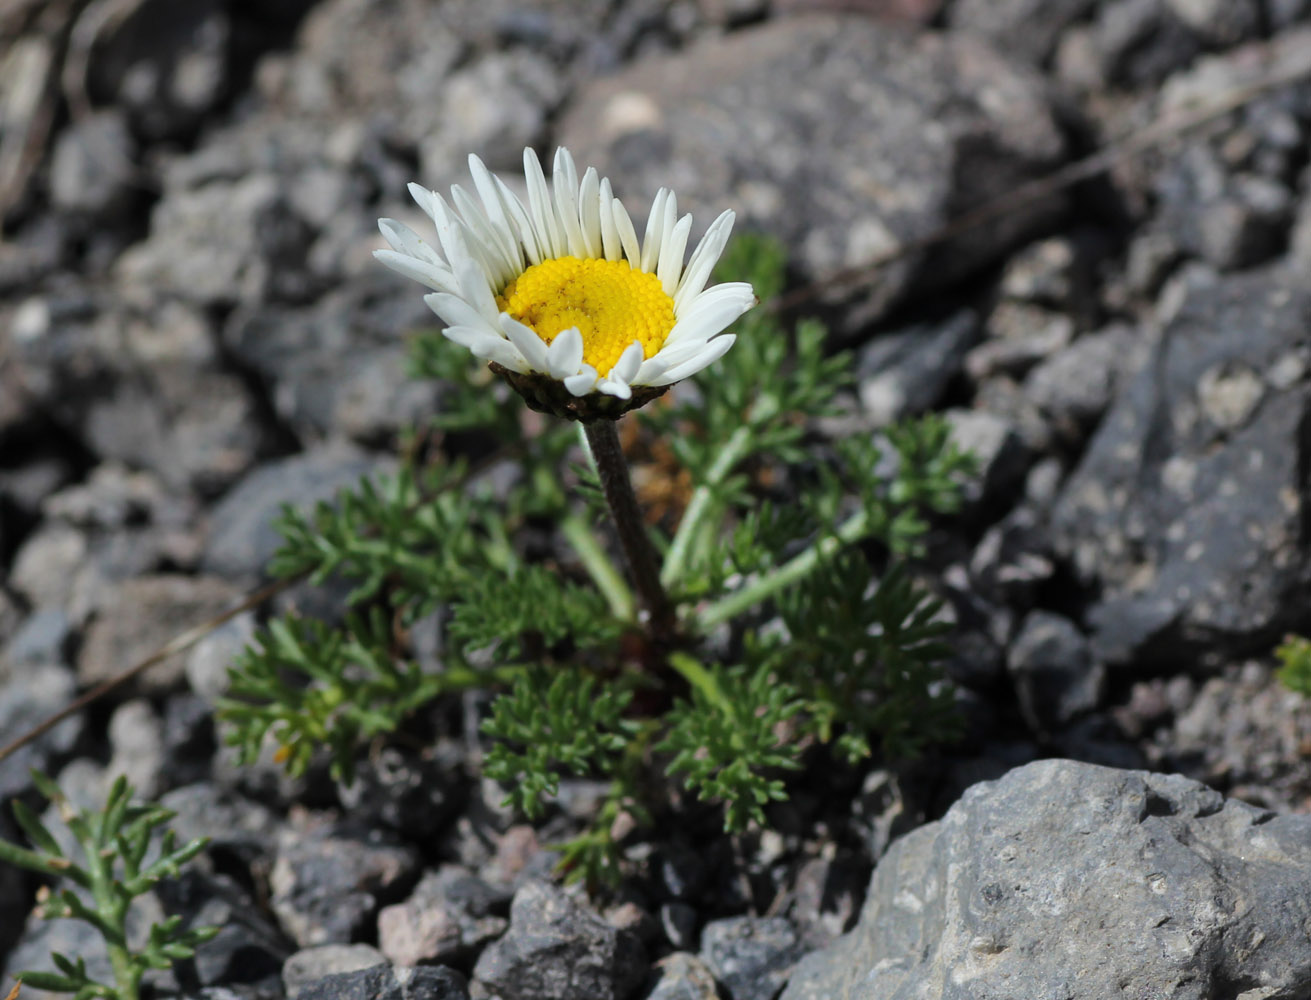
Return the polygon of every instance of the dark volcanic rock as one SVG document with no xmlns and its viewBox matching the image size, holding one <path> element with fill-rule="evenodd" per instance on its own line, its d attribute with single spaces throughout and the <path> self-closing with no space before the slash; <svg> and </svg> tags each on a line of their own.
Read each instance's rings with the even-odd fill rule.
<svg viewBox="0 0 1311 1000">
<path fill-rule="evenodd" d="M 1303 614 L 1311 565 L 1307 544 L 1304 471 L 1311 460 L 1311 386 L 1306 379 L 1311 299 L 1302 282 L 1274 271 L 1196 285 L 1101 425 L 1078 469 L 1070 478 L 1054 511 L 1054 538 L 1084 580 L 1100 585 L 1102 597 L 1088 615 L 1099 657 L 1124 664 L 1151 655 L 1178 657 L 1268 643 Z"/>
<path fill-rule="evenodd" d="M 692 46 L 676 56 L 646 61 L 621 74 L 585 85 L 563 120 L 557 136 L 580 160 L 621 181 L 625 198 L 649 199 L 660 185 L 670 185 L 703 227 L 724 207 L 738 210 L 740 226 L 759 228 L 784 239 L 802 276 L 812 278 L 861 264 L 1056 163 L 1064 151 L 1038 79 L 976 39 L 931 33 L 913 34 L 865 18 L 815 15 L 771 23 Z M 913 288 L 948 280 L 999 255 L 1046 213 L 1024 209 L 951 244 L 940 256 L 915 253 L 882 269 L 870 279 L 868 314 L 877 314 Z M 641 218 L 645 205 L 634 199 L 629 210 Z"/>
<path fill-rule="evenodd" d="M 1311 944 L 1301 929 L 1311 916 L 1311 817 L 1275 817 L 1184 778 L 1053 760 L 1022 766 L 999 781 L 976 785 L 939 820 L 898 841 L 875 870 L 860 924 L 837 945 L 802 961 L 781 1000 L 905 1000 L 926 995 L 951 1000 L 1056 997 L 1166 996 L 1194 1000 L 1220 996 L 1301 996 L 1311 989 Z"/>
<path fill-rule="evenodd" d="M 440 392 L 435 384 L 410 379 L 405 370 L 404 335 L 433 326 L 434 318 L 420 297 L 405 293 L 389 275 L 378 273 L 322 298 L 313 308 L 303 310 L 267 308 L 237 312 L 228 323 L 223 338 L 238 358 L 267 381 L 277 413 L 300 434 L 312 440 L 339 433 L 363 442 L 385 443 L 401 429 L 414 425 L 435 412 Z"/>
<path fill-rule="evenodd" d="M 330 500 L 337 490 L 354 485 L 364 476 L 379 470 L 380 463 L 352 447 L 330 444 L 259 467 L 237 484 L 213 509 L 203 565 L 209 571 L 228 578 L 244 580 L 261 575 L 281 543 L 281 537 L 271 525 L 284 503 L 305 510 L 317 502 Z"/>
<path fill-rule="evenodd" d="M 297 1000 L 468 1000 L 469 996 L 465 979 L 460 973 L 445 967 L 390 968 L 384 964 L 355 971 L 333 974 L 303 985 L 297 995 Z"/>
<path fill-rule="evenodd" d="M 1037 733 L 1050 734 L 1097 707 L 1105 681 L 1105 667 L 1093 661 L 1088 641 L 1067 618 L 1045 611 L 1033 611 L 1022 622 L 1008 652 L 1007 667 L 1015 686 L 1021 711 L 1030 727 Z"/>
<path fill-rule="evenodd" d="M 967 352 L 979 338 L 979 324 L 974 312 L 963 311 L 940 323 L 918 325 L 877 338 L 861 349 L 857 361 L 860 402 L 875 425 L 883 425 L 912 414 L 923 412 L 939 402 L 948 385 L 959 372 Z"/>
<path fill-rule="evenodd" d="M 114 587 L 109 598 L 87 630 L 77 663 L 79 678 L 86 685 L 99 683 L 152 654 L 184 630 L 196 627 L 230 608 L 240 597 L 240 593 L 226 582 L 216 578 L 174 575 L 140 576 Z M 183 654 L 176 654 L 141 675 L 139 683 L 149 690 L 159 692 L 175 687 L 183 680 Z"/>
<path fill-rule="evenodd" d="M 246 470 L 267 442 L 252 400 L 240 378 L 223 370 L 208 316 L 177 301 L 159 301 L 144 307 L 113 302 L 83 302 L 75 318 L 60 322 L 60 302 L 37 299 L 40 309 L 29 335 L 16 343 L 12 366 L 17 383 L 31 405 L 38 407 L 78 437 L 93 454 L 152 470 L 167 486 L 196 488 L 208 493 L 223 488 Z M 211 262 L 204 252 L 189 256 L 190 265 L 202 269 Z"/>
<path fill-rule="evenodd" d="M 772 1000 L 805 950 L 797 931 L 787 919 L 780 918 L 735 917 L 709 922 L 702 931 L 701 957 L 732 1000 Z"/>
<path fill-rule="evenodd" d="M 497 889 L 458 866 L 447 865 L 425 875 L 407 900 L 382 909 L 378 918 L 378 945 L 388 959 L 399 965 L 463 961 L 506 930 L 510 898 L 508 892 Z"/>
<path fill-rule="evenodd" d="M 329 827 L 306 830 L 283 829 L 278 838 L 277 858 L 270 876 L 271 904 L 282 925 L 300 946 L 347 942 L 355 940 L 380 906 L 402 897 L 418 876 L 419 859 L 415 849 L 390 842 L 371 831 L 362 838 Z"/>
<path fill-rule="evenodd" d="M 516 893 L 511 908 L 510 927 L 505 936 L 484 951 L 474 969 L 474 980 L 505 1000 L 626 1000 L 644 980 L 649 967 L 640 942 L 628 932 L 617 930 L 549 883 L 531 880 Z"/>
</svg>

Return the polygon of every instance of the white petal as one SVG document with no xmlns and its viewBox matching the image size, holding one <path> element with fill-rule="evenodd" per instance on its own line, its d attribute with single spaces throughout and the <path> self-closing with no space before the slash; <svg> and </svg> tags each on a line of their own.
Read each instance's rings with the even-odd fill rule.
<svg viewBox="0 0 1311 1000">
<path fill-rule="evenodd" d="M 721 358 L 733 345 L 737 336 L 729 334 L 715 338 L 703 346 L 702 351 L 690 359 L 670 369 L 660 376 L 648 383 L 653 386 L 672 384 L 700 371 Z"/>
<path fill-rule="evenodd" d="M 462 325 L 445 326 L 441 331 L 443 335 L 453 342 L 471 350 L 488 338 L 498 339 L 481 327 L 477 327 Z"/>
<path fill-rule="evenodd" d="M 547 346 L 534 330 L 503 312 L 500 316 L 500 328 L 520 352 L 532 370 L 543 372 L 548 371 L 548 355 Z"/>
<path fill-rule="evenodd" d="M 477 155 L 470 154 L 468 162 L 475 186 L 489 221 L 494 228 L 505 235 L 505 246 L 515 266 L 521 268 L 523 264 L 522 249 L 515 226 L 511 220 L 510 207 L 506 200 L 501 187 L 497 186 L 496 179 Z"/>
<path fill-rule="evenodd" d="M 515 372 L 524 373 L 529 372 L 529 367 L 517 348 L 506 340 L 496 339 L 483 342 L 475 348 L 471 349 L 474 355 L 484 360 L 494 362 Z"/>
<path fill-rule="evenodd" d="M 704 343 L 727 328 L 747 310 L 733 301 L 725 301 L 716 309 L 709 310 L 694 318 L 679 321 L 665 340 L 665 350 L 691 343 Z"/>
<path fill-rule="evenodd" d="M 436 222 L 436 215 L 434 209 L 435 199 L 439 197 L 431 190 L 416 183 L 412 182 L 407 185 L 407 189 L 413 199 L 426 214 Z"/>
<path fill-rule="evenodd" d="M 485 251 L 485 257 L 493 272 L 490 276 L 497 287 L 506 283 L 521 270 L 516 259 L 516 250 L 507 232 L 496 230 L 487 218 L 481 208 L 459 184 L 451 188 L 453 202 L 468 230 Z"/>
<path fill-rule="evenodd" d="M 552 183 L 556 206 L 567 240 L 568 254 L 582 259 L 588 256 L 579 218 L 579 181 L 574 161 L 566 148 L 558 147 L 553 168 Z"/>
<path fill-rule="evenodd" d="M 722 213 L 711 225 L 693 252 L 674 296 L 674 304 L 676 316 L 702 291 L 730 236 L 736 215 L 731 209 Z"/>
<path fill-rule="evenodd" d="M 483 267 L 469 258 L 455 262 L 455 276 L 465 299 L 476 309 L 493 328 L 497 327 L 499 311 Z"/>
<path fill-rule="evenodd" d="M 640 270 L 647 273 L 654 272 L 659 256 L 660 244 L 664 229 L 665 205 L 671 194 L 667 189 L 661 188 L 656 193 L 647 222 L 641 250 Z"/>
<path fill-rule="evenodd" d="M 633 385 L 650 385 L 671 366 L 659 354 L 643 362 L 634 376 L 629 382 Z"/>
<path fill-rule="evenodd" d="M 442 197 L 438 193 L 427 191 L 428 201 L 427 208 L 436 226 L 439 240 L 446 260 L 454 271 L 460 259 L 472 257 L 462 226 Z"/>
<path fill-rule="evenodd" d="M 537 231 L 537 235 L 544 257 L 554 258 L 565 255 L 566 244 L 540 163 L 532 148 L 526 148 L 524 154 L 525 179 L 528 187 L 530 213 Z"/>
<path fill-rule="evenodd" d="M 424 303 L 449 326 L 468 326 L 484 330 L 499 338 L 503 337 L 496 323 L 489 323 L 463 296 L 446 293 L 430 293 L 424 296 Z"/>
<path fill-rule="evenodd" d="M 665 295 L 673 296 L 677 289 L 682 270 L 684 256 L 692 222 L 692 217 L 689 213 L 678 220 L 662 243 L 657 270 Z"/>
<path fill-rule="evenodd" d="M 615 198 L 612 202 L 612 212 L 615 225 L 623 250 L 623 254 L 633 268 L 640 268 L 641 260 L 641 247 L 630 217 L 619 199 Z"/>
<path fill-rule="evenodd" d="M 564 378 L 563 383 L 568 391 L 575 396 L 582 396 L 588 394 L 595 387 L 597 380 L 597 372 L 589 365 L 583 365 L 581 371 L 574 375 Z"/>
<path fill-rule="evenodd" d="M 374 250 L 374 256 L 387 267 L 407 277 L 420 282 L 437 291 L 444 292 L 458 292 L 453 273 L 440 264 L 426 262 L 393 250 Z"/>
<path fill-rule="evenodd" d="M 577 374 L 582 363 L 584 348 L 581 333 L 577 327 L 572 327 L 557 334 L 550 343 L 547 354 L 548 372 L 553 378 L 562 379 Z"/>
<path fill-rule="evenodd" d="M 658 358 L 661 363 L 662 370 L 668 370 L 690 359 L 704 349 L 706 339 L 691 341 L 684 341 L 672 346 L 667 346 L 657 353 L 652 360 Z"/>
<path fill-rule="evenodd" d="M 686 340 L 706 340 L 721 331 L 755 305 L 756 299 L 750 284 L 742 282 L 734 282 L 716 286 L 702 293 L 692 302 L 690 307 L 681 315 L 665 340 L 664 346 L 668 347 Z"/>
<path fill-rule="evenodd" d="M 627 383 L 615 380 L 608 379 L 602 381 L 597 385 L 597 389 L 602 393 L 622 399 L 630 399 L 632 394 L 630 386 Z"/>
<path fill-rule="evenodd" d="M 601 179 L 598 198 L 599 220 L 602 248 L 605 259 L 612 261 L 618 261 L 622 255 L 622 245 L 614 218 L 613 195 L 608 177 Z"/>
<path fill-rule="evenodd" d="M 600 223 L 600 211 L 599 178 L 595 168 L 589 167 L 583 176 L 579 196 L 579 210 L 581 230 L 587 258 L 598 259 L 604 256 Z"/>
<path fill-rule="evenodd" d="M 608 374 L 608 378 L 626 383 L 631 383 L 644 359 L 644 351 L 642 345 L 635 340 L 623 352 Z"/>
<path fill-rule="evenodd" d="M 443 264 L 444 262 L 434 248 L 427 243 L 408 226 L 393 219 L 383 218 L 378 220 L 380 232 L 391 248 L 395 251 L 425 262 Z"/>
<path fill-rule="evenodd" d="M 498 178 L 494 178 L 498 191 L 509 214 L 513 221 L 520 242 L 530 264 L 538 264 L 544 259 L 539 243 L 536 230 L 522 201 Z"/>
</svg>

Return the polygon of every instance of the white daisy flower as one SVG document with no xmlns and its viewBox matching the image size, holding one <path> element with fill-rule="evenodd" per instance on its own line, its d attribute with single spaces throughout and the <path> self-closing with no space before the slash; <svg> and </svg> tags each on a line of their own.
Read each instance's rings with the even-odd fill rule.
<svg viewBox="0 0 1311 1000">
<path fill-rule="evenodd" d="M 475 156 L 468 158 L 477 198 L 456 184 L 449 202 L 436 192 L 411 183 L 410 193 L 435 224 L 438 244 L 432 245 L 395 219 L 380 219 L 380 230 L 392 249 L 374 251 L 385 265 L 434 289 L 424 300 L 445 324 L 444 335 L 498 369 L 531 404 L 578 420 L 614 416 L 661 394 L 667 386 L 700 371 L 724 355 L 736 338 L 722 331 L 757 302 L 751 286 L 740 281 L 705 288 L 712 269 L 728 241 L 735 213 L 726 210 L 715 220 L 684 265 L 692 216 L 678 216 L 674 192 L 658 190 L 641 240 L 608 180 L 589 167 L 580 180 L 570 152 L 559 148 L 549 185 L 534 150 L 524 150 L 527 206 Z"/>
</svg>

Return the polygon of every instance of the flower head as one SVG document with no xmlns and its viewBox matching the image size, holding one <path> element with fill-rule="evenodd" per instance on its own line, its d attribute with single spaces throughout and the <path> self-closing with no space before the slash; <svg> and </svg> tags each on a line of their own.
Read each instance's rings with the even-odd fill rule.
<svg viewBox="0 0 1311 1000">
<path fill-rule="evenodd" d="M 433 246 L 396 220 L 380 219 L 380 230 L 392 249 L 375 251 L 380 262 L 434 290 L 424 299 L 445 324 L 444 335 L 492 365 L 536 408 L 581 420 L 614 417 L 663 393 L 670 385 L 711 365 L 731 347 L 736 337 L 722 332 L 757 301 L 749 284 L 737 282 L 704 287 L 731 231 L 734 214 L 727 210 L 715 220 L 684 265 L 692 218 L 678 215 L 675 193 L 664 188 L 656 193 L 642 240 L 608 181 L 589 167 L 580 180 L 570 152 L 561 147 L 556 153 L 550 186 L 532 149 L 524 150 L 527 205 L 475 156 L 468 158 L 477 198 L 456 184 L 449 202 L 436 192 L 411 183 L 410 193 L 435 224 L 438 241 Z"/>
</svg>

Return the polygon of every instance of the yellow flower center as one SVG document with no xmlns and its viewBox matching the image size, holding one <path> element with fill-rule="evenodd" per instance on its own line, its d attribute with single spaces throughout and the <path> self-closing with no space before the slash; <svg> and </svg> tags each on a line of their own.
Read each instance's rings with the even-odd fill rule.
<svg viewBox="0 0 1311 1000">
<path fill-rule="evenodd" d="M 659 278 L 632 268 L 628 262 L 576 258 L 568 255 L 531 266 L 497 296 L 498 307 L 536 332 L 548 345 L 562 331 L 577 326 L 584 344 L 584 361 L 602 375 L 607 375 L 625 349 L 635 341 L 641 343 L 645 358 L 651 358 L 662 346 L 675 321 L 672 298 L 664 292 Z"/>
</svg>

